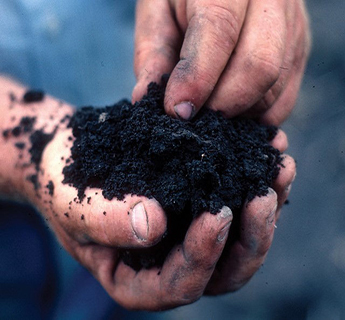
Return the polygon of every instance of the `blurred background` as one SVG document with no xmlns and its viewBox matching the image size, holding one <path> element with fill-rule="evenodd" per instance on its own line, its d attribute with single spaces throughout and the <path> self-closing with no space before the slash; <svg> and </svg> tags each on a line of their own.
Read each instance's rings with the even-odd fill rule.
<svg viewBox="0 0 345 320">
<path fill-rule="evenodd" d="M 63 250 L 36 214 L 30 209 L 14 204 L 1 203 L 0 230 L 0 296 L 0 319 L 159 319 L 164 320 L 187 319 L 238 319 L 242 320 L 279 319 L 297 319 L 320 320 L 345 319 L 345 34 L 344 30 L 345 2 L 338 0 L 307 0 L 313 35 L 313 47 L 297 106 L 289 119 L 282 127 L 288 134 L 290 146 L 287 152 L 297 160 L 297 175 L 290 197 L 290 204 L 284 207 L 270 252 L 264 265 L 247 285 L 238 292 L 215 298 L 204 298 L 191 305 L 160 313 L 130 312 L 116 306 L 94 279 Z M 0 72 L 10 75 L 35 88 L 41 88 L 53 95 L 77 105 L 106 105 L 130 97 L 135 81 L 132 68 L 133 54 L 134 1 L 104 0 L 100 1 L 64 0 L 53 2 L 42 0 L 0 0 Z M 42 300 L 47 300 L 46 310 L 37 310 Z M 42 243 L 37 234 L 47 239 Z"/>
</svg>

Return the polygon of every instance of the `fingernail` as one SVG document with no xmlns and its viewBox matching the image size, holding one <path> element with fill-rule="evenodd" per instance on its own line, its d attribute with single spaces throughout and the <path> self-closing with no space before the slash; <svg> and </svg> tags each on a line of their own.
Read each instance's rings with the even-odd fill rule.
<svg viewBox="0 0 345 320">
<path fill-rule="evenodd" d="M 232 211 L 229 207 L 225 206 L 224 205 L 218 215 L 219 221 L 221 217 L 221 219 L 231 219 L 232 221 Z"/>
<path fill-rule="evenodd" d="M 268 194 L 272 195 L 276 193 L 275 192 L 270 186 L 268 189 Z"/>
<path fill-rule="evenodd" d="M 217 241 L 220 242 L 224 241 L 224 240 L 227 236 L 231 225 L 231 221 L 223 227 L 219 233 L 217 237 Z"/>
<path fill-rule="evenodd" d="M 194 105 L 190 102 L 183 102 L 174 106 L 174 109 L 177 115 L 180 119 L 187 120 L 191 119 L 193 115 L 195 109 Z"/>
<path fill-rule="evenodd" d="M 148 223 L 148 217 L 144 206 L 142 202 L 139 202 L 133 207 L 131 215 L 131 220 L 132 228 L 137 238 L 142 241 L 146 241 L 148 237 L 149 228 Z"/>
<path fill-rule="evenodd" d="M 218 216 L 219 218 L 219 220 L 225 220 L 223 219 L 229 220 L 227 224 L 221 229 L 217 237 L 217 241 L 220 242 L 224 241 L 224 238 L 225 240 L 227 236 L 232 222 L 233 216 L 232 212 L 230 208 L 226 206 L 224 206 L 221 210 Z"/>
</svg>

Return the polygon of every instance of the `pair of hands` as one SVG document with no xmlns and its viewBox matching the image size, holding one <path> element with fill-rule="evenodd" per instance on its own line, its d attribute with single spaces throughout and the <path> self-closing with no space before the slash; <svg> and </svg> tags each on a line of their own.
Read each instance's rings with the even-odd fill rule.
<svg viewBox="0 0 345 320">
<path fill-rule="evenodd" d="M 124 201 L 106 201 L 99 190 L 91 189 L 86 191 L 86 197 L 91 197 L 90 203 L 69 202 L 78 194 L 74 188 L 61 183 L 63 163 L 60 157 L 68 158 L 71 142 L 67 139 L 71 132 L 65 129 L 58 131 L 53 141 L 47 146 L 42 159 L 40 179 L 45 186 L 51 179 L 55 186 L 54 195 L 45 194 L 35 202 L 47 219 L 65 248 L 94 275 L 115 301 L 130 309 L 161 310 L 191 303 L 205 294 L 217 294 L 236 290 L 245 284 L 261 265 L 272 242 L 274 227 L 295 175 L 295 165 L 293 159 L 286 155 L 280 174 L 266 197 L 258 197 L 245 205 L 241 214 L 240 225 L 234 230 L 230 228 L 233 217 L 230 210 L 224 207 L 216 216 L 205 212 L 193 221 L 182 244 L 174 248 L 162 267 L 136 272 L 118 259 L 118 248 L 142 248 L 151 246 L 159 241 L 166 228 L 166 218 L 160 205 L 154 200 L 136 196 L 127 196 Z M 300 84 L 309 48 L 309 37 L 303 1 L 299 0 L 260 1 L 190 0 L 139 0 L 137 7 L 135 70 L 138 81 L 133 93 L 133 101 L 139 100 L 146 91 L 147 84 L 152 81 L 159 82 L 162 74 L 170 73 L 165 99 L 166 113 L 188 120 L 205 104 L 215 110 L 219 110 L 229 117 L 240 115 L 255 117 L 264 123 L 279 124 L 287 117 L 294 105 Z M 287 138 L 281 130 L 271 144 L 283 152 L 287 147 Z"/>
</svg>

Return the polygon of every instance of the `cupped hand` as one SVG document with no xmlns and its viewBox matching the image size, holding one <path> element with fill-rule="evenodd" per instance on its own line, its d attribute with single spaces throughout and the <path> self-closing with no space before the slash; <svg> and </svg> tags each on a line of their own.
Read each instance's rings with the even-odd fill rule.
<svg viewBox="0 0 345 320">
<path fill-rule="evenodd" d="M 252 0 L 237 1 L 219 0 L 139 0 L 137 4 L 134 68 L 137 79 L 137 83 L 133 91 L 133 101 L 137 101 L 145 94 L 148 83 L 152 81 L 159 82 L 162 74 L 170 74 L 165 95 L 165 107 L 168 114 L 189 120 L 204 104 L 215 110 L 221 110 L 225 116 L 231 117 L 242 114 L 257 118 L 262 122 L 278 125 L 290 114 L 296 100 L 310 47 L 310 39 L 307 15 L 303 0 L 260 1 Z"/>
<path fill-rule="evenodd" d="M 114 300 L 128 309 L 151 310 L 162 310 L 190 303 L 202 294 L 216 262 L 221 254 L 232 219 L 232 211 L 226 207 L 217 215 L 203 214 L 194 221 L 190 227 L 183 243 L 174 248 L 161 268 L 141 269 L 138 273 L 123 262 L 119 254 L 119 249 L 130 248 L 146 248 L 158 243 L 166 230 L 166 217 L 164 211 L 156 200 L 134 195 L 126 195 L 123 201 L 103 199 L 102 190 L 89 188 L 85 192 L 85 197 L 81 202 L 77 196 L 77 191 L 74 187 L 62 183 L 63 178 L 62 170 L 70 156 L 71 138 L 72 134 L 70 129 L 60 128 L 44 151 L 38 174 L 40 189 L 34 190 L 31 184 L 26 185 L 25 196 L 35 204 L 65 249 L 79 262 L 90 271 Z M 29 168 L 28 174 L 34 168 Z"/>
<path fill-rule="evenodd" d="M 77 190 L 73 187 L 62 183 L 63 178 L 62 169 L 70 155 L 70 130 L 64 129 L 59 131 L 45 149 L 42 159 L 39 178 L 42 188 L 39 198 L 33 193 L 30 197 L 38 207 L 66 250 L 91 272 L 113 299 L 126 308 L 140 310 L 163 310 L 191 303 L 197 300 L 204 294 L 217 294 L 237 290 L 251 277 L 260 266 L 272 241 L 275 222 L 282 203 L 285 201 L 294 173 L 294 164 L 292 158 L 286 157 L 280 174 L 274 186 L 275 191 L 271 190 L 266 197 L 256 198 L 247 204 L 241 213 L 240 224 L 230 228 L 233 218 L 231 209 L 225 207 L 216 215 L 205 212 L 193 221 L 182 244 L 175 246 L 169 254 L 162 267 L 157 267 L 136 271 L 124 264 L 119 255 L 119 248 L 144 248 L 154 245 L 160 240 L 166 229 L 166 217 L 159 203 L 153 199 L 131 195 L 127 195 L 123 201 L 104 199 L 99 189 L 87 189 L 84 200 L 80 202 L 77 197 Z M 273 144 L 282 150 L 287 147 L 286 136 L 280 131 Z M 54 187 L 51 195 L 47 186 L 50 181 Z"/>
</svg>

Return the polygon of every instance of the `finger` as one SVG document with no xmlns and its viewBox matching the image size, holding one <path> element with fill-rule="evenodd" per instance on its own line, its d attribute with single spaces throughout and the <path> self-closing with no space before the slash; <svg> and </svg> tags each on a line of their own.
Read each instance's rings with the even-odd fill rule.
<svg viewBox="0 0 345 320">
<path fill-rule="evenodd" d="M 293 182 L 295 178 L 296 174 L 296 164 L 293 158 L 288 155 L 283 155 L 283 160 L 280 169 L 279 175 L 273 183 L 273 188 L 276 192 L 278 197 L 278 207 L 276 219 L 278 219 L 280 210 L 279 210 L 283 205 L 287 199 Z"/>
<path fill-rule="evenodd" d="M 286 33 L 284 54 L 283 61 L 280 67 L 280 74 L 278 79 L 272 87 L 267 91 L 265 95 L 245 112 L 244 115 L 250 117 L 259 118 L 274 105 L 284 91 L 290 79 L 294 72 L 293 64 L 296 48 L 297 39 L 296 36 L 296 7 L 297 9 L 296 1 L 290 1 L 286 3 L 285 10 Z M 294 105 L 287 105 L 283 107 L 285 110 L 279 110 L 281 114 L 288 115 L 291 111 Z M 278 125 L 282 122 L 273 122 L 272 124 Z"/>
<path fill-rule="evenodd" d="M 137 1 L 136 14 L 135 43 L 134 62 L 134 69 L 137 80 L 137 83 L 132 94 L 132 102 L 140 100 L 147 91 L 147 85 L 152 81 L 160 83 L 162 74 L 170 73 L 177 62 L 181 44 L 180 35 L 169 6 L 168 1 L 156 0 L 141 0 Z"/>
<path fill-rule="evenodd" d="M 236 232 L 230 229 L 230 238 L 217 265 L 207 288 L 206 294 L 218 294 L 237 290 L 243 286 L 254 274 L 261 266 L 266 256 L 273 239 L 275 218 L 275 214 L 277 207 L 277 195 L 273 189 L 269 189 L 268 196 L 257 197 L 245 205 L 241 213 L 240 223 L 239 230 L 240 234 L 237 240 L 231 242 L 232 232 Z"/>
<path fill-rule="evenodd" d="M 288 140 L 287 136 L 283 130 L 279 129 L 276 135 L 272 141 L 270 143 L 274 148 L 278 149 L 281 153 L 285 151 L 288 147 Z"/>
<path fill-rule="evenodd" d="M 176 246 L 167 258 L 161 269 L 155 268 L 147 270 L 142 270 L 137 273 L 121 262 L 117 267 L 113 284 L 110 286 L 105 286 L 109 294 L 117 301 L 126 307 L 137 309 L 156 310 L 160 310 L 174 307 L 190 303 L 200 298 L 217 262 L 225 244 L 232 219 L 232 213 L 229 208 L 225 207 L 216 215 L 212 215 L 208 213 L 204 213 L 193 221 L 187 233 L 183 244 Z"/>
<path fill-rule="evenodd" d="M 299 91 L 303 75 L 303 70 L 298 71 L 294 70 L 291 77 L 288 81 L 284 90 L 280 96 L 275 102 L 272 107 L 266 110 L 258 119 L 261 123 L 266 124 L 280 125 L 290 114 L 294 106 L 295 106 Z"/>
<path fill-rule="evenodd" d="M 122 202 L 115 199 L 110 201 L 105 199 L 100 192 L 96 195 L 94 191 L 90 190 L 86 192 L 86 197 L 81 210 L 79 203 L 70 203 L 71 212 L 68 218 L 63 216 L 65 227 L 71 235 L 81 243 L 88 243 L 93 242 L 104 246 L 123 247 L 129 248 L 133 247 L 147 247 L 156 244 L 161 238 L 166 230 L 166 216 L 161 206 L 156 200 L 138 196 L 127 195 Z"/>
<path fill-rule="evenodd" d="M 248 1 L 206 0 L 198 1 L 194 0 L 188 2 L 186 10 L 188 25 L 185 36 L 180 55 L 180 59 L 172 72 L 166 88 L 165 101 L 165 109 L 168 114 L 187 120 L 191 118 L 204 104 L 210 95 L 226 65 L 226 64 L 236 45 L 243 23 L 247 7 Z"/>
<path fill-rule="evenodd" d="M 310 37 L 308 23 L 305 11 L 302 2 L 298 1 L 294 15 L 294 27 L 289 28 L 294 31 L 291 37 L 291 43 L 296 44 L 290 46 L 285 65 L 289 66 L 289 76 L 281 94 L 274 103 L 272 108 L 265 112 L 259 120 L 263 123 L 268 123 L 278 125 L 284 121 L 289 115 L 295 105 L 306 66 L 307 60 L 310 50 Z"/>
<path fill-rule="evenodd" d="M 281 74 L 281 68 L 283 61 L 285 49 L 286 31 L 285 1 L 276 1 L 265 0 L 261 1 L 251 1 L 248 8 L 247 16 L 235 53 L 231 58 L 207 104 L 214 110 L 221 110 L 226 116 L 231 117 L 241 114 L 251 107 L 257 102 L 263 98 L 268 91 L 277 81 Z"/>
</svg>

